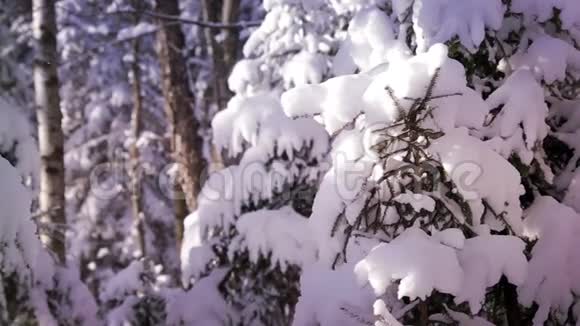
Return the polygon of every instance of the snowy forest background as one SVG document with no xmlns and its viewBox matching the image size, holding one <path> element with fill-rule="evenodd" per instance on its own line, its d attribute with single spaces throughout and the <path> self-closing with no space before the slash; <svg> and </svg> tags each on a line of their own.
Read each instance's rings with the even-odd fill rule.
<svg viewBox="0 0 580 326">
<path fill-rule="evenodd" d="M 580 2 L 573 0 L 0 0 L 0 325 L 474 325 L 580 325 Z"/>
</svg>

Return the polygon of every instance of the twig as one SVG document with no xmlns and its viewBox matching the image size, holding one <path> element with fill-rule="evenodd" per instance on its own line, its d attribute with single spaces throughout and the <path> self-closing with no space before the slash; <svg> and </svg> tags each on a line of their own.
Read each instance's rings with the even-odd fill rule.
<svg viewBox="0 0 580 326">
<path fill-rule="evenodd" d="M 150 17 L 159 19 L 179 22 L 187 24 L 190 24 L 205 28 L 220 29 L 241 29 L 251 27 L 256 27 L 261 25 L 262 21 L 243 21 L 235 23 L 219 23 L 202 21 L 169 15 L 149 11 L 145 11 L 141 13 L 146 15 Z M 139 13 L 141 12 L 132 12 L 135 13 Z"/>
<path fill-rule="evenodd" d="M 330 137 L 331 143 L 333 142 L 340 133 L 348 128 L 352 128 L 355 126 L 356 122 L 356 121 L 362 114 L 362 112 L 359 112 L 352 120 L 346 123 L 341 127 L 334 132 L 332 134 Z"/>
<path fill-rule="evenodd" d="M 374 325 L 373 321 L 368 320 L 364 318 L 364 317 L 360 315 L 355 313 L 346 307 L 343 306 L 339 308 L 342 311 L 348 316 L 353 319 L 360 323 L 360 324 L 367 325 L 371 326 Z"/>
</svg>

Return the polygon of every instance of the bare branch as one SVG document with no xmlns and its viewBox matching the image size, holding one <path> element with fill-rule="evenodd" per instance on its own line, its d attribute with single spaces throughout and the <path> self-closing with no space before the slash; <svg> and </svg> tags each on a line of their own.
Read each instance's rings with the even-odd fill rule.
<svg viewBox="0 0 580 326">
<path fill-rule="evenodd" d="M 218 29 L 242 29 L 250 27 L 256 27 L 261 25 L 262 21 L 249 21 L 247 22 L 243 21 L 235 23 L 219 23 L 203 21 L 196 20 L 177 16 L 169 15 L 148 11 L 139 12 L 133 11 L 127 11 L 127 13 L 137 13 L 145 15 L 154 18 L 170 21 L 177 22 L 194 25 L 205 28 Z"/>
</svg>

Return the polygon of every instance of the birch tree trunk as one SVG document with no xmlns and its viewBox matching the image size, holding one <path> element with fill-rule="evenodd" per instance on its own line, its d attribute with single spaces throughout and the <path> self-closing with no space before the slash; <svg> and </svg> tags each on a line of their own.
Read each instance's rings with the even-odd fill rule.
<svg viewBox="0 0 580 326">
<path fill-rule="evenodd" d="M 65 189 L 63 149 L 62 114 L 60 110 L 59 82 L 57 71 L 57 52 L 55 0 L 33 0 L 33 35 L 35 47 L 34 74 L 35 102 L 38 124 L 39 149 L 41 157 L 40 186 L 40 193 L 39 202 L 41 211 L 45 213 L 40 222 L 50 227 L 41 229 L 41 239 L 56 256 L 60 263 L 64 264 L 66 255 L 64 226 L 66 228 L 65 205 Z"/>
<path fill-rule="evenodd" d="M 187 207 L 190 212 L 197 208 L 197 197 L 201 188 L 200 179 L 205 163 L 202 155 L 203 141 L 199 133 L 199 122 L 194 115 L 193 108 L 195 101 L 193 94 L 189 87 L 186 62 L 183 55 L 184 45 L 184 35 L 179 25 L 170 25 L 158 20 L 159 30 L 157 34 L 157 51 L 159 56 L 162 79 L 162 89 L 165 100 L 165 109 L 170 130 L 171 144 L 174 160 L 178 163 L 179 182 L 185 197 Z M 156 0 L 156 11 L 162 15 L 180 16 L 178 0 Z M 177 224 L 177 240 L 179 249 L 183 235 L 183 221 L 185 217 L 183 213 L 176 212 Z M 180 203 L 175 204 L 177 211 Z"/>
</svg>

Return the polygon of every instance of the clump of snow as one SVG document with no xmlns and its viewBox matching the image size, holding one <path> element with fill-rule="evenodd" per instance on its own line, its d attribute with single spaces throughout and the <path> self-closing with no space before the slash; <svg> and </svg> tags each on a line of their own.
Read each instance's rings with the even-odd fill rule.
<svg viewBox="0 0 580 326">
<path fill-rule="evenodd" d="M 354 162 L 347 160 L 344 161 L 344 156 L 340 150 L 333 157 L 334 167 L 325 174 L 321 182 L 312 207 L 312 213 L 309 219 L 309 226 L 312 231 L 318 254 L 319 261 L 330 264 L 341 249 L 341 245 L 344 238 L 342 231 L 336 229 L 337 220 L 344 214 L 348 214 L 348 218 L 355 216 L 356 210 L 349 212 L 346 211 L 348 206 L 353 202 L 361 191 L 364 185 L 361 181 L 370 175 L 371 171 L 370 169 L 371 165 L 364 162 Z M 358 204 L 357 206 L 359 210 L 362 207 Z"/>
<path fill-rule="evenodd" d="M 425 52 L 431 45 L 441 42 L 445 42 L 457 36 L 463 45 L 469 49 L 474 50 L 479 46 L 484 39 L 485 35 L 485 28 L 498 30 L 501 26 L 505 9 L 500 0 L 467 0 L 459 2 L 447 0 L 415 0 L 412 5 L 413 15 L 413 27 L 417 37 L 417 52 Z"/>
<path fill-rule="evenodd" d="M 322 126 L 309 119 L 293 120 L 284 115 L 281 105 L 275 94 L 267 93 L 262 93 L 249 97 L 237 96 L 228 103 L 228 108 L 218 113 L 212 121 L 212 126 L 215 146 L 220 150 L 228 149 L 229 155 L 233 157 L 240 153 L 248 146 L 263 146 L 267 152 L 272 152 L 273 147 L 278 146 L 280 152 L 287 151 L 290 155 L 291 149 L 298 150 L 307 143 L 313 142 L 313 154 L 318 155 L 327 152 L 328 144 L 326 134 Z"/>
<path fill-rule="evenodd" d="M 184 237 L 182 243 L 180 255 L 181 260 L 182 282 L 185 286 L 189 285 L 191 279 L 197 277 L 205 270 L 206 266 L 213 258 L 214 254 L 210 246 L 207 245 L 206 240 L 209 230 L 208 224 L 211 222 L 206 220 L 209 218 L 202 219 L 202 217 L 209 216 L 215 216 L 219 218 L 223 218 L 223 216 L 217 215 L 206 215 L 199 211 L 197 211 L 188 215 L 184 222 Z M 208 207 L 204 205 L 200 205 L 204 210 L 209 211 Z M 233 213 L 233 209 L 228 210 L 223 210 L 223 212 L 228 212 Z"/>
<path fill-rule="evenodd" d="M 580 256 L 577 249 L 580 245 L 579 239 L 580 229 L 580 217 L 573 209 L 558 202 L 551 197 L 539 197 L 526 212 L 524 235 L 531 240 L 538 240 L 532 250 L 528 276 L 524 283 L 518 289 L 519 299 L 522 304 L 529 306 L 535 302 L 539 307 L 534 317 L 534 325 L 543 325 L 552 311 L 556 317 L 566 319 L 568 310 L 574 302 L 574 296 L 580 294 Z"/>
<path fill-rule="evenodd" d="M 261 74 L 259 65 L 257 61 L 249 59 L 245 59 L 238 62 L 234 67 L 228 79 L 228 86 L 231 91 L 241 94 L 250 93 L 256 89 L 256 85 L 259 85 L 261 80 Z"/>
<path fill-rule="evenodd" d="M 325 58 L 321 55 L 316 53 L 311 53 L 307 51 L 302 51 L 291 59 L 284 67 L 284 79 L 286 87 L 287 88 L 309 84 L 316 84 L 322 82 L 326 66 Z"/>
<path fill-rule="evenodd" d="M 117 40 L 120 41 L 136 38 L 154 32 L 157 28 L 155 25 L 147 22 L 141 22 L 137 24 L 137 25 L 122 29 L 117 33 Z"/>
<path fill-rule="evenodd" d="M 455 228 L 450 228 L 439 231 L 435 229 L 431 231 L 432 237 L 436 239 L 441 243 L 447 246 L 449 246 L 459 250 L 463 249 L 465 245 L 466 240 L 462 230 Z"/>
<path fill-rule="evenodd" d="M 219 112 L 212 121 L 213 139 L 215 144 L 219 150 L 226 148 L 230 149 L 230 155 L 234 156 L 238 153 L 242 151 L 244 143 L 257 144 L 259 129 L 272 115 L 280 114 L 282 110 L 275 94 L 261 93 L 256 95 L 247 97 L 238 95 L 228 102 L 228 107 L 224 110 Z"/>
<path fill-rule="evenodd" d="M 441 322 L 448 324 L 452 324 L 457 323 L 462 326 L 494 326 L 494 324 L 481 317 L 477 316 L 470 316 L 464 313 L 452 310 L 445 305 L 445 314 L 434 314 L 429 317 L 430 321 Z"/>
<path fill-rule="evenodd" d="M 361 113 L 365 114 L 366 125 L 390 123 L 399 117 L 399 109 L 408 110 L 414 100 L 423 96 L 429 83 L 438 68 L 439 70 L 438 81 L 435 86 L 434 95 L 439 97 L 431 100 L 433 107 L 437 107 L 434 119 L 439 128 L 445 130 L 458 126 L 465 126 L 471 128 L 481 128 L 489 108 L 478 93 L 467 87 L 463 68 L 458 62 L 447 58 L 447 48 L 440 44 L 434 46 L 427 52 L 411 58 L 394 61 L 384 70 L 367 74 L 363 73 L 332 78 L 322 84 L 297 87 L 282 94 L 282 105 L 289 116 L 309 116 L 320 115 L 327 130 L 331 133 L 343 127 Z M 395 103 L 387 93 L 386 88 L 392 89 L 393 95 L 399 102 Z M 362 96 L 363 105 L 359 104 Z"/>
<path fill-rule="evenodd" d="M 333 7 L 337 13 L 342 14 L 350 12 L 356 12 L 366 8 L 380 6 L 378 5 L 382 5 L 387 1 L 383 0 L 330 0 Z"/>
<path fill-rule="evenodd" d="M 57 309 L 60 312 L 56 315 L 65 316 L 69 319 L 88 325 L 100 325 L 99 313 L 97 304 L 92 294 L 87 287 L 81 280 L 78 266 L 71 264 L 66 267 L 57 267 L 54 275 L 55 287 L 63 294 L 66 299 Z"/>
<path fill-rule="evenodd" d="M 567 191 L 563 202 L 576 210 L 576 212 L 580 212 L 580 170 L 576 170 L 571 179 L 567 187 Z"/>
<path fill-rule="evenodd" d="M 315 9 L 323 5 L 323 0 L 263 0 L 263 6 L 266 11 L 269 11 L 275 8 L 275 6 L 292 5 L 300 5 L 307 9 Z"/>
<path fill-rule="evenodd" d="M 111 300 L 120 299 L 142 288 L 142 283 L 141 276 L 144 272 L 144 266 L 142 261 L 133 261 L 129 266 L 118 273 L 105 284 L 100 292 L 100 300 L 104 302 Z"/>
<path fill-rule="evenodd" d="M 439 158 L 445 170 L 457 187 L 456 191 L 466 200 L 470 207 L 473 217 L 473 225 L 478 225 L 483 222 L 484 214 L 486 210 L 484 201 L 492 208 L 497 215 L 502 217 L 514 233 L 520 235 L 523 229 L 522 220 L 522 209 L 520 205 L 519 197 L 524 191 L 518 171 L 506 160 L 496 153 L 485 143 L 469 135 L 465 128 L 457 128 L 447 133 L 440 138 L 435 140 L 429 148 L 429 151 Z M 497 218 L 493 213 L 488 211 L 487 218 L 493 219 Z M 497 187 L 497 178 L 502 179 L 502 188 Z"/>
<path fill-rule="evenodd" d="M 423 231 L 417 228 L 409 228 L 391 242 L 378 245 L 362 260 L 355 267 L 355 272 L 360 282 L 369 282 L 377 295 L 382 295 L 393 281 L 400 280 L 398 295 L 399 299 L 406 296 L 413 300 L 417 298 L 425 299 L 434 290 L 444 293 L 456 293 L 460 290 L 463 273 L 454 250 L 435 241 Z"/>
<path fill-rule="evenodd" d="M 539 80 L 543 79 L 546 83 L 551 84 L 555 82 L 565 80 L 567 69 L 578 71 L 580 70 L 580 51 L 576 50 L 573 46 L 563 40 L 545 35 L 535 38 L 532 44 L 526 51 L 521 51 L 508 59 L 508 63 L 502 63 L 502 66 L 508 64 L 511 70 L 525 69 L 531 71 L 536 77 Z"/>
<path fill-rule="evenodd" d="M 485 299 L 486 290 L 500 281 L 501 276 L 505 275 L 510 283 L 521 286 L 526 279 L 527 261 L 524 255 L 525 243 L 519 238 L 512 236 L 480 236 L 466 240 L 460 232 L 450 233 L 446 230 L 431 237 L 418 228 L 409 228 L 391 242 L 378 245 L 362 260 L 355 266 L 355 272 L 361 282 L 369 282 L 377 295 L 382 295 L 389 285 L 396 280 L 400 280 L 398 291 L 399 299 L 406 296 L 412 300 L 418 297 L 424 299 L 434 290 L 454 295 L 456 303 L 467 301 L 473 313 L 478 313 Z"/>
<path fill-rule="evenodd" d="M 0 186 L 0 206 L 1 208 L 0 219 L 1 226 L 0 231 L 0 242 L 2 245 L 2 250 L 0 250 L 0 263 L 4 272 L 8 274 L 16 272 L 24 279 L 32 277 L 31 272 L 36 267 L 37 257 L 40 247 L 40 243 L 36 235 L 36 226 L 30 218 L 31 196 L 30 192 L 23 186 L 16 170 L 12 167 L 8 161 L 0 156 L 0 178 L 2 181 L 2 186 Z"/>
<path fill-rule="evenodd" d="M 13 163 L 20 173 L 23 178 L 31 178 L 30 186 L 36 187 L 38 180 L 38 176 L 40 168 L 40 157 L 38 153 L 37 145 L 32 137 L 32 132 L 31 127 L 23 114 L 5 100 L 0 97 L 0 153 L 6 153 L 10 155 L 9 159 L 15 159 Z"/>
<path fill-rule="evenodd" d="M 222 270 L 218 270 L 213 272 L 207 277 L 202 278 L 196 282 L 190 290 L 183 290 L 179 288 L 162 289 L 161 294 L 165 300 L 165 304 L 167 316 L 166 325 L 196 325 L 219 326 L 223 325 L 231 318 L 235 318 L 235 313 L 232 308 L 228 306 L 218 289 L 219 282 L 223 279 L 226 271 Z"/>
<path fill-rule="evenodd" d="M 572 27 L 580 21 L 580 6 L 577 1 L 573 0 L 514 0 L 511 4 L 511 11 L 517 13 L 521 13 L 529 20 L 535 19 L 540 22 L 544 22 L 553 17 L 554 9 L 558 9 L 562 11 L 560 17 L 561 18 L 563 27 L 567 29 Z"/>
<path fill-rule="evenodd" d="M 390 124 L 399 118 L 401 114 L 408 111 L 416 99 L 424 97 L 428 85 L 438 70 L 438 78 L 433 91 L 433 95 L 438 97 L 430 100 L 430 106 L 438 108 L 434 112 L 433 120 L 438 128 L 445 131 L 457 126 L 480 127 L 486 114 L 489 110 L 481 98 L 472 90 L 467 87 L 464 69 L 460 63 L 447 57 L 449 51 L 444 44 L 436 44 L 431 47 L 428 52 L 390 64 L 386 71 L 377 75 L 364 93 L 363 98 L 365 116 L 369 124 Z M 387 93 L 386 88 L 390 88 L 397 103 Z"/>
<path fill-rule="evenodd" d="M 489 141 L 501 155 L 507 158 L 513 153 L 517 153 L 525 164 L 529 164 L 533 157 L 532 151 L 537 144 L 544 139 L 548 131 L 548 127 L 545 121 L 548 113 L 548 108 L 544 101 L 544 92 L 530 71 L 519 69 L 506 79 L 503 84 L 489 96 L 486 102 L 490 108 L 497 108 L 502 106 L 501 110 L 491 124 L 485 135 L 498 135 Z"/>
<path fill-rule="evenodd" d="M 370 309 L 374 299 L 373 293 L 367 288 L 361 288 L 357 283 L 355 276 L 352 271 L 352 264 L 346 264 L 341 266 L 335 270 L 331 270 L 321 264 L 312 264 L 304 268 L 301 277 L 300 285 L 301 289 L 301 296 L 296 308 L 296 314 L 294 318 L 293 325 L 299 326 L 312 324 L 329 325 L 336 325 L 355 326 L 360 325 L 359 321 L 349 316 L 340 308 L 347 308 L 352 309 L 356 307 L 362 312 L 372 318 L 372 311 Z"/>
<path fill-rule="evenodd" d="M 464 277 L 460 291 L 456 294 L 455 301 L 457 303 L 467 301 L 472 312 L 477 314 L 485 300 L 486 289 L 498 283 L 502 275 L 505 275 L 508 281 L 515 285 L 522 285 L 526 279 L 528 268 L 527 258 L 524 255 L 525 244 L 520 238 L 513 236 L 483 235 L 465 240 L 464 246 L 458 253 L 459 262 L 464 272 Z"/>
<path fill-rule="evenodd" d="M 379 299 L 374 302 L 373 307 L 373 311 L 375 316 L 380 317 L 379 321 L 375 322 L 375 326 L 403 326 L 391 313 L 387 308 L 385 302 Z"/>
<path fill-rule="evenodd" d="M 403 47 L 403 45 L 397 42 L 394 33 L 394 28 L 388 16 L 378 9 L 371 7 L 366 9 L 358 11 L 350 22 L 348 30 L 347 37 L 339 49 L 333 61 L 333 70 L 335 75 L 339 75 L 353 73 L 358 68 L 364 72 L 377 65 L 387 61 L 390 49 L 397 47 Z"/>
<path fill-rule="evenodd" d="M 294 211 L 291 207 L 286 206 L 278 210 L 262 210 L 244 214 L 236 221 L 236 229 L 239 233 L 233 241 L 235 243 L 230 247 L 230 251 L 245 248 L 249 251 L 250 259 L 257 261 L 260 255 L 264 257 L 270 257 L 270 260 L 280 265 L 284 271 L 288 263 L 300 266 L 304 266 L 313 262 L 315 258 L 315 250 L 311 242 L 312 237 L 308 231 L 307 222 L 308 220 Z"/>
<path fill-rule="evenodd" d="M 410 204 L 415 211 L 416 212 L 420 212 L 421 210 L 425 210 L 431 212 L 435 209 L 435 201 L 429 196 L 421 194 L 403 193 L 396 196 L 393 200 L 400 203 L 405 204 Z"/>
<path fill-rule="evenodd" d="M 289 90 L 282 94 L 281 101 L 285 113 L 291 117 L 310 116 L 321 115 L 324 125 L 330 134 L 351 121 L 361 112 L 360 99 L 371 81 L 369 77 L 363 74 L 357 74 L 333 78 L 321 84 L 298 87 Z"/>
<path fill-rule="evenodd" d="M 18 172 L 8 161 L 0 157 L 0 216 L 0 268 L 2 272 L 0 287 L 0 309 L 3 321 L 11 322 L 14 316 L 4 314 L 8 308 L 4 297 L 12 302 L 19 311 L 17 316 L 21 313 L 25 316 L 27 311 L 33 312 L 35 318 L 44 325 L 57 325 L 74 321 L 94 325 L 99 325 L 96 303 L 86 287 L 80 281 L 76 266 L 62 267 L 57 267 L 48 252 L 44 250 L 36 233 L 37 228 L 30 217 L 31 199 L 31 192 L 22 185 Z M 18 293 L 18 300 L 12 300 L 10 290 Z M 57 296 L 50 296 L 47 291 L 53 291 Z M 53 309 L 48 309 L 51 303 L 57 306 Z M 11 286 L 17 287 L 15 291 Z"/>
</svg>

